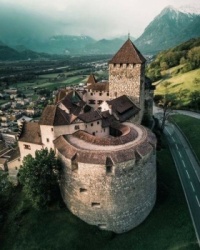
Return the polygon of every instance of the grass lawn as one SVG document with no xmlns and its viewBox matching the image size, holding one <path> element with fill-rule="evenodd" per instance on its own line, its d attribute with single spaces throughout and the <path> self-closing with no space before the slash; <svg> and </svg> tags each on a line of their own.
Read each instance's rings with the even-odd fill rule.
<svg viewBox="0 0 200 250">
<path fill-rule="evenodd" d="M 200 140 L 199 142 L 200 134 L 200 119 L 195 118 L 183 115 L 179 114 L 181 115 L 173 115 L 172 118 L 178 125 L 181 129 L 188 139 L 199 160 L 200 160 Z"/>
<path fill-rule="evenodd" d="M 158 154 L 158 196 L 156 206 L 147 219 L 138 227 L 126 233 L 119 235 L 109 232 L 100 230 L 94 226 L 90 226 L 71 214 L 65 207 L 61 209 L 55 208 L 45 212 L 38 212 L 32 209 L 26 201 L 23 201 L 23 197 L 20 190 L 16 190 L 8 212 L 8 218 L 3 232 L 0 233 L 1 250 L 30 250 L 34 249 L 41 250 L 85 250 L 141 250 L 171 250 L 176 249 L 195 250 L 199 249 L 187 206 L 175 167 L 167 146 L 163 141 L 163 149 Z"/>
<path fill-rule="evenodd" d="M 154 84 L 156 87 L 154 94 L 158 95 L 159 94 L 165 94 L 166 88 L 164 87 L 164 83 L 167 81 L 171 83 L 168 87 L 169 94 L 170 93 L 179 93 L 179 92 L 184 90 L 186 91 L 186 95 L 183 99 L 183 100 L 186 104 L 188 102 L 189 94 L 193 91 L 198 90 L 200 89 L 200 85 L 198 84 L 193 83 L 193 80 L 196 78 L 200 79 L 200 69 L 198 69 L 182 74 L 173 75 L 173 69 L 169 69 L 171 70 L 171 76 L 164 77 L 163 79 L 159 81 L 154 83 Z"/>
</svg>

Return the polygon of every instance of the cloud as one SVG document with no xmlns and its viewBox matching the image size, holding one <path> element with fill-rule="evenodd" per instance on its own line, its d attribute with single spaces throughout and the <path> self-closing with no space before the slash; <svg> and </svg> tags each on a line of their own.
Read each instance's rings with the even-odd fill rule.
<svg viewBox="0 0 200 250">
<path fill-rule="evenodd" d="M 13 33 L 20 35 L 20 31 L 23 31 L 25 35 L 45 37 L 56 34 L 73 34 L 78 35 L 82 34 L 89 35 L 96 38 L 111 37 L 127 34 L 129 31 L 132 36 L 137 37 L 142 34 L 145 28 L 164 7 L 168 5 L 179 5 L 177 0 L 153 0 L 149 1 L 145 0 L 128 0 L 124 1 L 114 0 L 80 0 L 76 1 L 68 0 L 58 0 L 54 1 L 40 0 L 0 0 L 1 9 L 0 10 L 0 35 L 7 33 L 7 35 Z M 182 0 L 180 5 L 196 3 L 196 0 Z"/>
</svg>

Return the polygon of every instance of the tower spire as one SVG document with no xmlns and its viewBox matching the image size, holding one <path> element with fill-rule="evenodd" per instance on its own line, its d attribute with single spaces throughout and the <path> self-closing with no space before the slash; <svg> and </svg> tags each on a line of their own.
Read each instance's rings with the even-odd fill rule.
<svg viewBox="0 0 200 250">
<path fill-rule="evenodd" d="M 128 32 L 128 39 L 130 39 L 130 32 Z"/>
</svg>

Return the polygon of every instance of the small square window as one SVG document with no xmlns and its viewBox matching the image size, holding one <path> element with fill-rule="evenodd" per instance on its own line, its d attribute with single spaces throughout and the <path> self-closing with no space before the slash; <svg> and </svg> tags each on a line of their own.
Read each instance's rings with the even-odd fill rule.
<svg viewBox="0 0 200 250">
<path fill-rule="evenodd" d="M 94 202 L 90 205 L 93 207 L 100 208 L 101 207 L 100 203 Z"/>
<path fill-rule="evenodd" d="M 79 125 L 75 125 L 75 130 L 76 130 L 80 129 Z"/>
<path fill-rule="evenodd" d="M 49 138 L 47 138 L 46 141 L 49 142 Z"/>
<path fill-rule="evenodd" d="M 51 129 L 52 133 L 54 130 L 52 127 Z"/>
<path fill-rule="evenodd" d="M 93 126 L 93 123 L 91 123 L 91 126 Z"/>
<path fill-rule="evenodd" d="M 26 144 L 24 144 L 24 149 L 26 149 L 31 150 L 31 149 L 30 145 Z"/>
</svg>

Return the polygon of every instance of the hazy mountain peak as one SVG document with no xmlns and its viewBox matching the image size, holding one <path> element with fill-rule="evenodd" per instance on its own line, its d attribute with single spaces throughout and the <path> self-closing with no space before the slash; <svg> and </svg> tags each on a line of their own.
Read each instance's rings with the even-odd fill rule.
<svg viewBox="0 0 200 250">
<path fill-rule="evenodd" d="M 180 6 L 179 9 L 180 12 L 188 14 L 195 14 L 200 15 L 200 3 L 199 5 L 197 4 L 195 5 L 188 5 Z"/>
<path fill-rule="evenodd" d="M 180 12 L 179 10 L 171 5 L 167 6 L 166 6 L 157 17 L 154 18 L 156 18 L 161 17 L 166 15 L 170 15 L 172 17 L 170 18 L 175 18 L 179 16 Z"/>
</svg>

